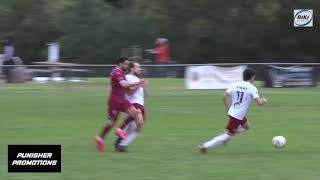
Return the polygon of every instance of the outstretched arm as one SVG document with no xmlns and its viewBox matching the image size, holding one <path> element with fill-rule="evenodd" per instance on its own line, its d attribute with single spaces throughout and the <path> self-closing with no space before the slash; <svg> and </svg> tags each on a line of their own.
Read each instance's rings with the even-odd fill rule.
<svg viewBox="0 0 320 180">
<path fill-rule="evenodd" d="M 120 81 L 120 85 L 124 88 L 128 88 L 136 86 L 145 85 L 143 84 L 147 83 L 147 81 L 143 79 L 139 80 L 141 81 L 135 82 L 130 82 L 123 80 L 124 81 Z"/>
<path fill-rule="evenodd" d="M 256 104 L 262 106 L 260 105 L 265 105 L 267 103 L 267 99 L 263 97 L 259 98 L 260 97 L 256 98 L 255 97 Z"/>
<path fill-rule="evenodd" d="M 136 86 L 129 87 L 126 93 L 128 94 L 126 95 L 130 95 L 129 96 L 136 92 L 140 87 L 144 87 L 143 88 L 145 95 L 149 96 L 149 94 L 147 90 L 145 89 L 145 85 L 149 84 L 148 83 L 148 81 L 144 80 L 144 83 L 139 85 L 134 85 Z"/>
<path fill-rule="evenodd" d="M 160 54 L 158 53 L 160 52 L 155 49 L 146 49 L 148 50 L 144 50 L 147 51 L 148 53 L 155 54 Z"/>
<path fill-rule="evenodd" d="M 139 87 L 140 86 L 134 86 L 130 88 L 128 88 L 128 89 L 126 93 L 126 94 L 130 96 L 131 95 L 137 91 Z"/>
</svg>

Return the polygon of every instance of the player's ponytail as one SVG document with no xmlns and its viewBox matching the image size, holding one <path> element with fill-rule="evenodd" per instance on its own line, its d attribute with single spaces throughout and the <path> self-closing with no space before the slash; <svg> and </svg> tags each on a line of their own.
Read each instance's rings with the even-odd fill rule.
<svg viewBox="0 0 320 180">
<path fill-rule="evenodd" d="M 131 73 L 131 69 L 135 67 L 135 64 L 138 63 L 134 61 L 130 61 L 129 65 L 129 69 Z"/>
</svg>

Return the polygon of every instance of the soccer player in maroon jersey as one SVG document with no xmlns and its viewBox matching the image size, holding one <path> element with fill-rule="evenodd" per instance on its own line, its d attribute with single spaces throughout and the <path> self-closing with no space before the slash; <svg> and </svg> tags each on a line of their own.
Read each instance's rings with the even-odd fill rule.
<svg viewBox="0 0 320 180">
<path fill-rule="evenodd" d="M 119 152 L 126 152 L 127 150 L 128 145 L 132 143 L 135 140 L 139 133 L 136 128 L 136 125 L 133 118 L 129 116 L 127 116 L 119 128 L 124 131 L 127 137 L 127 139 L 121 139 L 119 136 L 115 143 L 115 150 Z M 127 93 L 126 99 L 138 109 L 142 112 L 144 123 L 145 121 L 145 111 L 144 102 L 145 96 L 148 96 L 149 94 L 144 85 L 144 87 L 140 86 L 141 87 L 134 88 L 130 88 L 130 89 Z M 140 79 L 141 71 L 141 67 L 139 63 L 131 61 L 129 66 L 130 72 L 130 73 L 126 75 L 126 78 L 128 82 L 138 82 L 141 78 Z"/>
<path fill-rule="evenodd" d="M 111 75 L 111 92 L 108 101 L 108 120 L 100 134 L 96 136 L 95 141 L 96 139 L 96 148 L 100 151 L 104 151 L 104 138 L 109 131 L 111 130 L 119 116 L 120 112 L 125 112 L 134 119 L 138 129 L 140 129 L 143 124 L 143 117 L 141 111 L 137 110 L 125 97 L 125 94 L 129 88 L 134 87 L 142 86 L 147 83 L 143 78 L 137 82 L 131 83 L 127 81 L 124 72 L 129 68 L 129 62 L 128 58 L 119 58 L 117 62 L 117 66 L 112 70 Z M 116 133 L 120 138 L 126 139 L 125 133 L 121 129 L 117 129 Z"/>
</svg>

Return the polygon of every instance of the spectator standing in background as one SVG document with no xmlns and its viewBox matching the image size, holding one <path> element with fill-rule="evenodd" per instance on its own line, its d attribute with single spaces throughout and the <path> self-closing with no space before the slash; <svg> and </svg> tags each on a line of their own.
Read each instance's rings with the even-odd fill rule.
<svg viewBox="0 0 320 180">
<path fill-rule="evenodd" d="M 154 61 L 156 64 L 165 65 L 170 63 L 170 55 L 169 44 L 168 39 L 164 38 L 157 38 L 155 43 L 156 47 L 155 48 L 146 50 L 148 52 L 154 55 L 153 56 Z M 169 69 L 168 67 L 158 67 L 158 69 L 154 72 L 158 72 L 157 74 L 161 76 L 162 77 L 168 77 Z"/>
<path fill-rule="evenodd" d="M 154 62 L 158 64 L 167 64 L 170 60 L 169 44 L 168 39 L 164 38 L 157 38 L 155 43 L 156 47 L 152 49 L 146 50 L 150 53 L 154 55 Z"/>
<path fill-rule="evenodd" d="M 3 45 L 4 49 L 3 47 L 4 60 L 3 65 L 12 65 L 14 64 L 12 58 L 14 55 L 15 48 L 14 47 L 14 38 L 11 36 L 7 36 L 5 40 L 2 41 Z M 3 67 L 3 73 L 5 76 L 8 83 L 9 81 L 9 74 L 12 67 Z"/>
<path fill-rule="evenodd" d="M 5 61 L 9 61 L 14 55 L 15 48 L 14 47 L 14 38 L 10 36 L 6 38 L 3 42 L 4 47 L 3 52 L 3 53 L 5 57 Z"/>
</svg>

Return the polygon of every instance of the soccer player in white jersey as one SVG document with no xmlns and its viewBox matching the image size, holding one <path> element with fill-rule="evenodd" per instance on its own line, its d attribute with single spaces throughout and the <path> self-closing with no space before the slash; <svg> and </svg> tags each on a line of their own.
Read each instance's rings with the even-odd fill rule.
<svg viewBox="0 0 320 180">
<path fill-rule="evenodd" d="M 128 145 L 132 143 L 136 138 L 139 132 L 133 118 L 129 116 L 127 116 L 125 120 L 123 122 L 120 127 L 121 130 L 124 130 L 125 133 L 127 138 L 125 139 L 118 138 L 116 141 L 115 145 L 115 149 L 120 152 L 126 152 L 127 150 Z M 144 98 L 148 93 L 145 87 L 143 86 L 138 86 L 131 88 L 127 93 L 126 99 L 138 110 L 142 113 L 143 119 L 145 120 Z M 135 62 L 130 62 L 129 66 L 130 72 L 126 77 L 127 81 L 131 83 L 138 82 L 140 81 L 141 67 L 139 63 Z"/>
<path fill-rule="evenodd" d="M 223 133 L 204 143 L 199 145 L 198 147 L 201 153 L 206 153 L 209 148 L 213 148 L 218 146 L 224 144 L 232 138 L 235 134 L 243 132 L 249 129 L 249 123 L 246 117 L 246 114 L 252 100 L 255 100 L 257 105 L 263 105 L 267 103 L 266 99 L 259 96 L 257 88 L 252 84 L 255 79 L 255 72 L 251 69 L 246 69 L 243 73 L 243 81 L 233 83 L 224 93 L 224 104 L 228 111 L 229 121 L 226 127 L 226 131 Z M 229 101 L 229 97 L 231 97 L 231 105 Z"/>
</svg>

